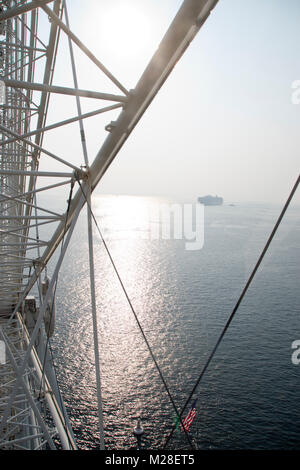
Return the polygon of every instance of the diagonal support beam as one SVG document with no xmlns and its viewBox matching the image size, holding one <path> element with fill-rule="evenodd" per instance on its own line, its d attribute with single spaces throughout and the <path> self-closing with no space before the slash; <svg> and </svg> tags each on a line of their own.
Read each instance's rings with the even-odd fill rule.
<svg viewBox="0 0 300 470">
<path fill-rule="evenodd" d="M 70 118 L 63 121 L 58 122 L 33 131 L 28 132 L 19 137 L 25 138 L 44 132 L 50 130 L 78 121 L 104 113 L 112 110 L 117 109 L 123 106 L 122 104 L 117 104 L 110 106 L 93 111 Z M 0 142 L 0 146 L 1 146 L 17 141 L 18 137 L 10 138 Z"/>
<path fill-rule="evenodd" d="M 87 56 L 117 87 L 126 95 L 128 95 L 128 91 L 126 89 L 108 70 L 80 40 L 60 19 L 48 6 L 43 4 L 38 0 L 38 2 L 43 9 L 60 28 L 68 35 L 71 39 Z"/>
<path fill-rule="evenodd" d="M 8 128 L 0 124 L 0 130 L 4 132 L 14 136 L 16 140 L 20 140 L 29 146 L 30 146 L 39 151 L 47 155 L 63 164 L 72 168 L 76 171 L 80 171 L 80 169 L 71 163 L 66 161 L 49 151 L 45 149 L 31 141 L 26 139 L 20 135 Z"/>
</svg>

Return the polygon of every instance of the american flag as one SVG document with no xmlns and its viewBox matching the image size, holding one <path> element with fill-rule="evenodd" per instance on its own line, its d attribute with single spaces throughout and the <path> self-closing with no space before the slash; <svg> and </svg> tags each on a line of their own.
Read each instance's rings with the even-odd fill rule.
<svg viewBox="0 0 300 470">
<path fill-rule="evenodd" d="M 191 424 L 192 424 L 196 415 L 196 405 L 197 399 L 194 401 L 190 410 L 186 417 L 184 418 L 183 423 L 183 429 L 184 429 L 188 432 L 189 432 Z"/>
</svg>

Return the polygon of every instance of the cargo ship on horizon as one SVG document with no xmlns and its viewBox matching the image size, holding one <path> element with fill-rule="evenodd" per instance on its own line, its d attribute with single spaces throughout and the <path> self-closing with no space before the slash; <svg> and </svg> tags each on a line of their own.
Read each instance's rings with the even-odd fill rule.
<svg viewBox="0 0 300 470">
<path fill-rule="evenodd" d="M 223 198 L 221 197 L 209 195 L 205 195 L 207 196 L 199 197 L 197 199 L 199 203 L 210 206 L 221 205 L 223 204 Z"/>
</svg>

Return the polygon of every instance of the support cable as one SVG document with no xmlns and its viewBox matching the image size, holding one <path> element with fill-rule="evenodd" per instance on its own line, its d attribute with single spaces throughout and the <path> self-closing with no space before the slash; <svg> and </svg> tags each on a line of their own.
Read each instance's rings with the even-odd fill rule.
<svg viewBox="0 0 300 470">
<path fill-rule="evenodd" d="M 139 319 L 128 294 L 119 273 L 102 233 L 93 212 L 88 200 L 87 200 L 86 196 L 79 179 L 77 179 L 79 185 L 84 196 L 89 210 L 94 221 L 99 234 L 105 249 L 107 253 L 125 296 L 139 328 L 145 342 L 147 346 L 148 350 L 158 372 L 165 389 L 176 414 L 176 417 L 179 421 L 191 448 L 194 449 L 194 446 L 183 424 L 181 416 L 170 391 L 159 365 L 150 345 Z"/>
<path fill-rule="evenodd" d="M 299 175 L 282 210 L 266 243 L 251 274 L 248 279 L 237 302 L 230 315 L 218 339 L 205 364 L 186 401 L 180 413 L 180 417 L 182 416 L 185 410 L 193 396 L 202 378 L 205 373 L 219 346 L 235 315 L 251 283 L 267 251 L 283 218 L 284 215 L 296 191 L 300 181 L 300 175 Z M 164 444 L 163 449 L 164 449 L 170 440 L 176 428 L 174 425 L 166 440 Z"/>
<path fill-rule="evenodd" d="M 94 352 L 95 362 L 96 383 L 97 393 L 97 406 L 99 430 L 99 438 L 100 450 L 105 450 L 103 414 L 101 383 L 101 377 L 98 334 L 97 317 L 96 302 L 95 281 L 93 246 L 92 219 L 91 211 L 87 212 L 89 256 L 90 280 L 91 302 L 93 329 Z M 83 119 L 80 97 L 76 95 L 77 115 L 78 113 L 80 135 L 85 167 L 87 170 L 89 167 L 89 161 Z M 78 90 L 78 83 L 76 67 L 72 41 L 68 35 L 69 50 L 72 68 L 73 79 L 74 83 L 74 88 Z M 66 25 L 69 29 L 69 21 L 66 0 L 63 0 Z M 89 181 L 87 192 L 88 204 L 91 205 L 91 186 Z"/>
</svg>

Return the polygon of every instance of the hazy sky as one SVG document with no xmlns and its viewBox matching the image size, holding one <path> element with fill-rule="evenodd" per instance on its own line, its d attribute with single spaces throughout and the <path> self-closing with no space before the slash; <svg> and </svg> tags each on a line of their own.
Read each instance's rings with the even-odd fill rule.
<svg viewBox="0 0 300 470">
<path fill-rule="evenodd" d="M 228 202 L 252 201 L 281 202 L 285 200 L 299 172 L 300 134 L 300 104 L 292 104 L 292 83 L 300 78 L 300 0 L 220 0 L 210 16 L 150 106 L 97 188 L 97 193 L 116 194 L 159 195 L 194 200 L 197 196 L 209 193 L 221 195 Z M 133 88 L 181 3 L 176 0 L 132 0 L 86 1 L 84 11 L 80 0 L 73 0 L 69 3 L 71 27 L 75 32 L 127 88 Z M 77 124 L 49 135 L 45 140 L 48 148 L 77 163 L 82 160 Z M 79 87 L 119 93 L 77 50 Z M 116 112 L 86 121 L 90 160 L 94 158 L 106 135 L 105 125 L 118 116 Z M 49 113 L 50 121 L 59 117 L 69 117 L 76 114 L 74 98 L 53 98 Z M 54 83 L 60 85 L 71 84 L 67 44 L 63 38 Z M 102 107 L 104 102 L 87 101 L 83 103 L 83 111 Z M 300 203 L 299 190 L 296 199 Z"/>
</svg>

